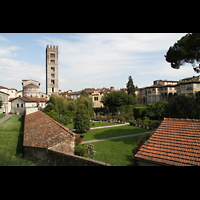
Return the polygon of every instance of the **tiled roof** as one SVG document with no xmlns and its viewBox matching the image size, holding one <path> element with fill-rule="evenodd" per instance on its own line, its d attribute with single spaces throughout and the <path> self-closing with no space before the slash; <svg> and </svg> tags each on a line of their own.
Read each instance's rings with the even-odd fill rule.
<svg viewBox="0 0 200 200">
<path fill-rule="evenodd" d="M 34 147 L 43 148 L 48 148 L 53 146 L 63 141 L 64 141 L 70 137 L 76 136 L 76 134 L 71 131 L 42 112 L 41 111 L 37 111 L 37 112 L 29 114 L 25 116 L 24 133 L 23 147 L 24 146 Z"/>
<path fill-rule="evenodd" d="M 187 166 L 196 165 L 200 166 L 200 120 L 188 119 L 182 119 L 164 118 L 163 122 L 157 130 L 149 140 L 143 145 L 135 156 L 136 160 L 138 158 L 144 160 L 151 161 L 164 164 L 182 166 Z"/>
<path fill-rule="evenodd" d="M 8 89 L 8 88 L 1 86 L 0 85 L 0 89 Z"/>
<path fill-rule="evenodd" d="M 42 102 L 49 101 L 45 98 L 37 98 L 31 97 L 27 97 L 23 96 L 25 97 L 17 97 L 11 100 L 9 101 L 11 101 L 18 98 L 26 102 Z"/>
</svg>

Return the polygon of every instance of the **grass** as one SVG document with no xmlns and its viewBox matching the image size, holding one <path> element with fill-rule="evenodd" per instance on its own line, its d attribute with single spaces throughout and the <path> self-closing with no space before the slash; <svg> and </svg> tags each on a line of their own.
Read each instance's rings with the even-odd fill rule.
<svg viewBox="0 0 200 200">
<path fill-rule="evenodd" d="M 94 159 L 102 162 L 105 162 L 105 158 L 104 155 L 105 153 L 107 163 L 116 166 L 131 166 L 133 165 L 131 159 L 132 161 L 132 149 L 136 144 L 140 136 L 137 136 L 133 137 L 123 138 L 112 140 L 108 140 L 99 142 L 91 143 L 92 144 L 93 144 L 95 148 L 96 154 L 94 157 Z M 88 146 L 86 145 L 88 144 L 84 144 L 84 147 Z"/>
<path fill-rule="evenodd" d="M 6 115 L 4 114 L 0 114 L 0 118 L 4 117 Z"/>
<path fill-rule="evenodd" d="M 17 116 L 13 116 L 8 119 L 2 123 L 0 125 L 0 166 L 31 166 L 35 165 L 33 162 L 25 160 L 23 157 L 23 134 L 18 132 L 23 132 L 24 126 L 24 119 L 21 117 Z"/>
<path fill-rule="evenodd" d="M 103 126 L 107 126 L 121 124 L 123 123 L 116 123 L 102 122 L 90 122 L 90 128 L 98 127 Z M 66 127 L 70 129 L 70 130 L 74 129 L 74 124 L 73 123 L 71 124 L 66 125 Z"/>
<path fill-rule="evenodd" d="M 103 162 L 105 162 L 105 160 L 104 153 L 106 157 L 106 162 L 109 164 L 117 166 L 132 166 L 132 149 L 136 144 L 140 136 L 133 136 L 135 137 L 130 137 L 104 141 L 92 143 L 90 144 L 93 144 L 95 148 L 96 154 L 93 159 Z M 81 141 L 87 141 L 97 139 L 109 138 L 111 137 L 127 135 L 139 133 L 144 132 L 148 132 L 149 130 L 133 126 L 127 125 L 123 126 L 117 127 L 98 129 L 90 130 L 88 132 L 84 134 L 84 139 Z M 85 144 L 83 144 L 85 148 L 89 143 Z M 79 136 L 81 134 L 78 134 L 78 138 Z"/>
<path fill-rule="evenodd" d="M 133 126 L 127 125 L 124 126 L 123 126 L 108 128 L 99 129 L 89 130 L 86 134 L 85 132 L 84 137 L 82 141 L 86 141 L 91 140 L 100 139 L 113 137 L 127 135 L 139 133 L 144 132 L 150 131 L 149 130 Z M 78 138 L 79 136 L 81 134 L 78 134 Z"/>
</svg>

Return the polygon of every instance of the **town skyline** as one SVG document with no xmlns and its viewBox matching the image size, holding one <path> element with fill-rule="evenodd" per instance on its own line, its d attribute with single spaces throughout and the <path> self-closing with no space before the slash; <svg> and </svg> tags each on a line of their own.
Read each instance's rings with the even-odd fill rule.
<svg viewBox="0 0 200 200">
<path fill-rule="evenodd" d="M 59 89 L 63 91 L 71 90 L 75 91 L 79 91 L 85 88 L 109 88 L 112 86 L 116 89 L 125 88 L 129 76 L 132 76 L 134 82 L 139 88 L 152 85 L 153 80 L 164 79 L 177 81 L 184 77 L 196 76 L 198 74 L 194 72 L 190 65 L 184 65 L 178 70 L 172 69 L 169 63 L 166 62 L 164 56 L 169 48 L 186 33 L 149 33 L 133 33 L 127 34 L 111 33 L 105 34 L 91 33 L 93 34 L 85 33 L 74 34 L 68 33 L 54 34 L 46 33 L 36 33 L 32 34 L 28 33 L 0 33 L 0 74 L 1 86 L 22 90 L 22 79 L 32 79 L 41 82 L 40 91 L 46 93 L 46 68 L 45 58 L 46 44 L 59 46 L 58 58 L 59 66 Z"/>
</svg>

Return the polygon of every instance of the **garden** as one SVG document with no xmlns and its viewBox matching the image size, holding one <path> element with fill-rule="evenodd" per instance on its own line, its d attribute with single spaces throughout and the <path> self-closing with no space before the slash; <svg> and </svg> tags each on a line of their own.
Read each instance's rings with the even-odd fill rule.
<svg viewBox="0 0 200 200">
<path fill-rule="evenodd" d="M 138 136 L 123 138 L 116 139 L 97 142 L 92 143 L 89 141 L 97 139 L 109 138 L 118 136 L 129 135 L 138 133 L 142 133 L 149 132 L 149 130 L 148 129 L 140 128 L 135 126 L 123 125 L 125 126 L 116 127 L 112 127 L 100 129 L 91 129 L 86 133 L 78 134 L 76 139 L 75 154 L 81 156 L 87 157 L 90 158 L 113 165 L 118 166 L 131 166 L 133 165 L 132 160 L 133 155 L 132 151 L 134 147 L 137 143 L 141 136 Z M 92 147 L 91 151 L 95 151 L 94 154 L 88 154 L 86 147 L 87 148 L 91 149 L 89 148 Z M 95 122 L 94 121 L 96 127 L 101 126 L 101 123 Z M 88 143 L 82 144 L 82 142 L 86 142 L 84 141 L 88 141 Z M 80 135 L 84 135 L 83 139 Z M 106 122 L 101 122 L 105 124 L 106 126 Z M 111 124 L 107 122 L 107 125 Z M 153 130 L 152 133 L 154 132 Z M 93 145 L 95 146 L 90 146 Z"/>
</svg>

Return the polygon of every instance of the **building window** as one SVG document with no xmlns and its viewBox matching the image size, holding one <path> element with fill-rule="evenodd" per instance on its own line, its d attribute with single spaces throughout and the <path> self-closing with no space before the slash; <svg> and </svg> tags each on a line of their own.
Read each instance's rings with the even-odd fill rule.
<svg viewBox="0 0 200 200">
<path fill-rule="evenodd" d="M 55 74 L 51 74 L 51 78 L 55 78 Z"/>
<path fill-rule="evenodd" d="M 23 108 L 23 104 L 21 104 L 22 109 Z"/>
<path fill-rule="evenodd" d="M 51 60 L 51 63 L 55 64 L 55 60 Z"/>
<path fill-rule="evenodd" d="M 54 92 L 54 88 L 52 88 L 52 92 Z"/>
<path fill-rule="evenodd" d="M 51 67 L 51 71 L 54 71 L 55 73 L 55 67 Z"/>
<path fill-rule="evenodd" d="M 19 104 L 17 104 L 17 107 L 19 107 Z"/>
<path fill-rule="evenodd" d="M 51 53 L 50 56 L 51 57 L 55 57 L 55 53 Z"/>
<path fill-rule="evenodd" d="M 54 84 L 55 83 L 54 80 L 51 80 L 51 84 Z"/>
<path fill-rule="evenodd" d="M 98 97 L 94 97 L 94 101 L 98 101 Z"/>
</svg>

